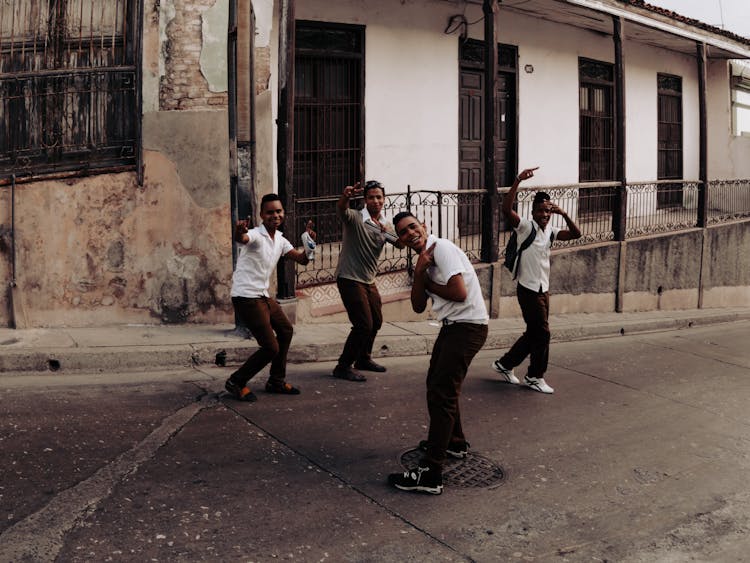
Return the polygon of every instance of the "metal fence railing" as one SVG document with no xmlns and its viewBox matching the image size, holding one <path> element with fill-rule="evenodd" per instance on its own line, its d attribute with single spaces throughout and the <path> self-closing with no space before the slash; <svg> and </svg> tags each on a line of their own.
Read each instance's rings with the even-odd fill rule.
<svg viewBox="0 0 750 563">
<path fill-rule="evenodd" d="M 642 183 L 636 183 L 628 184 L 627 188 L 628 194 L 626 238 L 656 233 L 681 230 L 696 227 L 698 220 L 698 200 L 700 182 L 694 181 L 668 180 Z"/>
<path fill-rule="evenodd" d="M 707 223 L 713 224 L 746 218 L 750 217 L 750 179 L 740 179 L 736 180 L 710 180 L 707 195 L 708 203 Z"/>
<path fill-rule="evenodd" d="M 408 186 L 406 192 L 387 195 L 384 211 L 391 220 L 400 211 L 409 210 L 426 224 L 429 232 L 452 241 L 463 249 L 472 262 L 479 262 L 482 244 L 481 219 L 485 190 L 413 190 Z M 626 238 L 689 229 L 697 226 L 700 181 L 669 180 L 627 184 Z M 515 206 L 520 216 L 530 218 L 534 194 L 540 190 L 546 191 L 554 202 L 566 211 L 580 227 L 583 236 L 575 241 L 555 241 L 555 247 L 578 246 L 614 240 L 614 216 L 618 183 L 605 183 L 520 189 Z M 304 223 L 311 218 L 315 221 L 319 242 L 315 263 L 297 269 L 297 287 L 303 287 L 333 282 L 341 246 L 341 227 L 336 216 L 335 206 L 338 197 L 300 199 L 295 201 L 296 232 L 302 232 Z M 711 180 L 707 191 L 708 207 L 707 221 L 712 224 L 750 217 L 750 180 Z M 413 255 L 409 250 L 386 245 L 381 258 L 379 272 L 384 273 L 411 269 Z M 499 243 L 501 258 L 511 232 L 501 219 Z M 564 229 L 565 224 L 561 217 L 553 215 L 552 224 Z M 508 188 L 500 188 L 499 205 Z M 362 207 L 360 198 L 351 205 Z"/>
</svg>

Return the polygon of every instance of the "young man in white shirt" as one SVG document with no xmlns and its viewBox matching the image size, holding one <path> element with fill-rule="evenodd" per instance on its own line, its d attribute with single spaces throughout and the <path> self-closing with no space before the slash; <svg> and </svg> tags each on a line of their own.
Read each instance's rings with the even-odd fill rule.
<svg viewBox="0 0 750 563">
<path fill-rule="evenodd" d="M 388 479 L 390 484 L 401 490 L 438 494 L 442 492 L 442 467 L 447 455 L 458 458 L 467 457 L 469 445 L 463 433 L 459 404 L 461 387 L 472 359 L 485 343 L 488 332 L 488 314 L 476 272 L 463 251 L 450 241 L 427 234 L 424 226 L 409 211 L 396 214 L 394 223 L 400 242 L 419 253 L 414 271 L 411 300 L 414 311 L 420 313 L 425 310 L 428 298 L 432 299 L 432 310 L 442 326 L 432 351 L 427 377 L 427 404 L 430 419 L 428 437 L 419 444 L 425 453 L 417 468 L 403 473 L 392 473 Z"/>
<path fill-rule="evenodd" d="M 234 238 L 241 246 L 233 278 L 231 296 L 234 309 L 258 342 L 259 348 L 225 383 L 226 390 L 238 400 L 250 402 L 258 399 L 247 385 L 248 381 L 270 362 L 270 373 L 265 388 L 267 392 L 295 395 L 301 392 L 285 381 L 287 356 L 294 329 L 276 300 L 268 292 L 271 275 L 282 256 L 303 265 L 310 262 L 305 251 L 296 250 L 278 229 L 284 221 L 284 209 L 277 193 L 264 195 L 261 201 L 260 216 L 263 224 L 250 230 L 246 220 L 238 221 L 235 227 Z M 306 231 L 314 241 L 315 235 L 309 222 Z"/>
<path fill-rule="evenodd" d="M 529 355 L 530 363 L 523 384 L 536 391 L 551 394 L 555 390 L 543 379 L 548 365 L 550 335 L 549 322 L 549 291 L 550 249 L 554 240 L 572 240 L 581 237 L 580 229 L 567 213 L 550 201 L 549 195 L 544 192 L 537 192 L 532 203 L 532 220 L 520 217 L 513 207 L 520 182 L 532 177 L 538 168 L 530 168 L 522 171 L 516 178 L 511 188 L 503 198 L 502 209 L 504 215 L 516 232 L 519 248 L 535 229 L 536 234 L 532 243 L 520 254 L 515 266 L 514 275 L 518 280 L 517 297 L 526 326 L 526 331 L 514 344 L 509 351 L 494 362 L 493 367 L 508 383 L 521 384 L 513 370 Z M 560 229 L 549 224 L 552 213 L 560 215 L 567 225 L 567 229 Z"/>
</svg>

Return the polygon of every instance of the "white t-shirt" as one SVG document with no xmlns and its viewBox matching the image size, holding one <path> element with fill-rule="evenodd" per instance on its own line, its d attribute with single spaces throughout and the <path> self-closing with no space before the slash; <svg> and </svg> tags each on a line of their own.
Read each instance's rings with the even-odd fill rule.
<svg viewBox="0 0 750 563">
<path fill-rule="evenodd" d="M 233 278 L 231 296 L 248 298 L 269 297 L 268 289 L 270 277 L 280 258 L 294 248 L 281 232 L 276 230 L 273 240 L 263 224 L 248 231 L 249 242 L 241 246 Z"/>
<path fill-rule="evenodd" d="M 537 292 L 541 289 L 544 293 L 549 290 L 550 256 L 551 243 L 550 238 L 554 232 L 555 239 L 561 228 L 553 227 L 549 222 L 543 231 L 539 225 L 526 218 L 521 218 L 519 225 L 515 228 L 519 249 L 531 232 L 533 226 L 536 230 L 536 237 L 530 246 L 524 250 L 517 266 L 521 268 L 518 274 L 518 283 L 528 289 Z"/>
<path fill-rule="evenodd" d="M 446 285 L 452 276 L 461 273 L 467 292 L 467 296 L 464 302 L 458 302 L 445 299 L 428 291 L 433 303 L 432 309 L 439 320 L 448 320 L 456 322 L 469 322 L 477 324 L 488 324 L 489 317 L 476 273 L 473 267 L 463 251 L 449 240 L 429 235 L 427 242 L 427 249 L 435 244 L 433 255 L 434 265 L 429 268 L 427 272 L 429 279 L 440 285 Z"/>
</svg>

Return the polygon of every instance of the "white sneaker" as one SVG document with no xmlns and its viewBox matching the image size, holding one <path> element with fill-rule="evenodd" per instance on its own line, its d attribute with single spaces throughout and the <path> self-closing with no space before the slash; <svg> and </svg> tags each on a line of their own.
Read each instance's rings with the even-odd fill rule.
<svg viewBox="0 0 750 563">
<path fill-rule="evenodd" d="M 550 394 L 554 393 L 554 389 L 547 384 L 544 378 L 537 378 L 525 376 L 524 381 L 524 385 L 536 391 L 543 393 Z"/>
<path fill-rule="evenodd" d="M 495 360 L 492 365 L 493 369 L 502 375 L 506 382 L 517 385 L 521 383 L 515 375 L 512 369 L 508 370 L 501 364 L 499 360 Z"/>
</svg>

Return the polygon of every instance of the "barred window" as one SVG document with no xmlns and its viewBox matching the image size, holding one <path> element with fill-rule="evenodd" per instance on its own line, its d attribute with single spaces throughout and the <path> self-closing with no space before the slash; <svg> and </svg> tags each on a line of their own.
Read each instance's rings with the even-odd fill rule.
<svg viewBox="0 0 750 563">
<path fill-rule="evenodd" d="M 658 179 L 681 179 L 683 174 L 682 109 L 682 81 L 680 77 L 662 74 L 658 74 L 657 78 L 658 88 Z"/>
<path fill-rule="evenodd" d="M 659 180 L 674 179 L 683 179 L 683 133 L 682 80 L 679 76 L 675 76 L 658 73 L 657 78 L 658 118 L 658 157 L 657 176 Z M 683 201 L 683 191 L 681 183 L 659 184 L 657 188 L 657 204 L 658 208 L 681 206 Z"/>
<path fill-rule="evenodd" d="M 27 172 L 37 174 L 66 171 L 95 170 L 136 164 L 139 105 L 136 81 L 139 0 L 0 0 L 0 174 Z"/>
<path fill-rule="evenodd" d="M 581 58 L 579 62 L 579 110 L 580 114 L 579 163 L 579 182 L 596 181 L 614 181 L 615 135 L 614 118 L 613 65 Z"/>
</svg>

